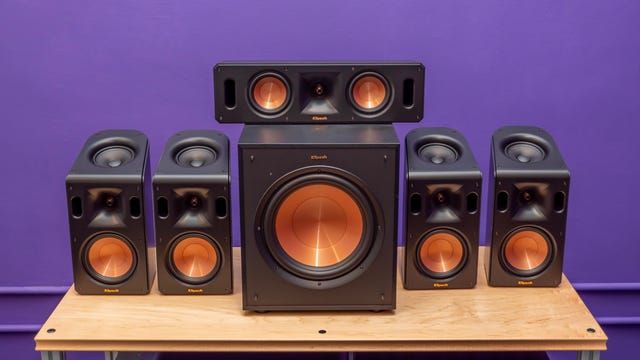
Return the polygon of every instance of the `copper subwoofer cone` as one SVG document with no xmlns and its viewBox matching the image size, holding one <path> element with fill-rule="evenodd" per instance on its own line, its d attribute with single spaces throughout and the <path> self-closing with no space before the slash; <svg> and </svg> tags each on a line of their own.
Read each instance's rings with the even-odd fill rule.
<svg viewBox="0 0 640 360">
<path fill-rule="evenodd" d="M 466 260 L 467 251 L 464 240 L 460 235 L 448 230 L 437 230 L 426 235 L 418 246 L 417 255 L 417 259 L 423 271 L 432 277 L 439 278 L 446 278 L 454 275 L 463 267 Z"/>
<path fill-rule="evenodd" d="M 354 106 L 360 111 L 368 113 L 378 112 L 384 108 L 388 102 L 390 95 L 390 89 L 388 83 L 380 74 L 374 73 L 364 73 L 355 78 L 352 82 L 349 91 L 351 100 Z"/>
<path fill-rule="evenodd" d="M 134 251 L 128 241 L 121 237 L 116 235 L 100 235 L 89 242 L 86 252 L 85 261 L 90 274 L 99 281 L 112 284 L 118 283 L 123 281 L 130 276 L 134 269 L 136 260 Z"/>
<path fill-rule="evenodd" d="M 515 272 L 521 275 L 533 275 L 543 270 L 549 264 L 552 254 L 552 249 L 550 240 L 541 230 L 530 228 L 517 230 L 509 235 L 505 241 L 503 255 L 505 263 Z"/>
<path fill-rule="evenodd" d="M 176 240 L 170 251 L 170 261 L 174 273 L 179 279 L 192 284 L 204 283 L 214 277 L 220 266 L 220 253 L 214 242 L 206 236 L 201 234 L 191 234 L 183 236 Z"/>
<path fill-rule="evenodd" d="M 281 76 L 275 73 L 266 73 L 260 75 L 253 80 L 250 87 L 249 97 L 252 105 L 260 112 L 267 114 L 272 114 L 277 113 L 284 109 L 288 104 L 290 97 L 290 88 L 286 80 Z"/>
</svg>

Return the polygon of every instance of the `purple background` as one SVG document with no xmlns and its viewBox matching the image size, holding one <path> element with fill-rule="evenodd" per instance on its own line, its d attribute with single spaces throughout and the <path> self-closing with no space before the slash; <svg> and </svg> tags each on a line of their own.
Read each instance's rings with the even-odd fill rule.
<svg viewBox="0 0 640 360">
<path fill-rule="evenodd" d="M 417 60 L 427 67 L 424 121 L 396 126 L 399 138 L 417 126 L 449 126 L 466 135 L 487 179 L 490 135 L 497 127 L 510 124 L 542 126 L 554 136 L 572 172 L 565 271 L 611 337 L 604 360 L 631 355 L 632 339 L 640 337 L 640 248 L 638 204 L 640 105 L 640 2 L 634 1 L 335 1 L 173 1 L 47 2 L 7 0 L 0 2 L 0 120 L 2 165 L 0 216 L 3 255 L 0 266 L 0 351 L 15 353 L 15 357 L 38 358 L 30 338 L 56 304 L 61 292 L 72 280 L 63 178 L 88 135 L 105 128 L 132 128 L 145 132 L 150 139 L 153 169 L 170 134 L 185 129 L 216 129 L 227 133 L 232 145 L 234 244 L 239 244 L 236 145 L 242 125 L 220 125 L 213 119 L 212 66 L 223 60 Z"/>
</svg>

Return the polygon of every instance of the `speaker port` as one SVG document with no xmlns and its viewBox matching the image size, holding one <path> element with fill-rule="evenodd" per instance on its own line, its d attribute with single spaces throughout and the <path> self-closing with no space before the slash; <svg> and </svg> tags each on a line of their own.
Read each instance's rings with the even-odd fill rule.
<svg viewBox="0 0 640 360">
<path fill-rule="evenodd" d="M 422 198 L 420 194 L 416 193 L 411 195 L 410 200 L 410 212 L 414 215 L 419 215 L 422 210 Z"/>
<path fill-rule="evenodd" d="M 83 212 L 82 205 L 82 201 L 80 197 L 76 196 L 75 196 L 71 198 L 71 205 L 72 215 L 74 218 L 78 218 L 82 217 Z"/>
<path fill-rule="evenodd" d="M 503 212 L 507 211 L 509 203 L 509 194 L 505 191 L 501 191 L 497 194 L 496 203 L 496 209 L 501 212 Z"/>
</svg>

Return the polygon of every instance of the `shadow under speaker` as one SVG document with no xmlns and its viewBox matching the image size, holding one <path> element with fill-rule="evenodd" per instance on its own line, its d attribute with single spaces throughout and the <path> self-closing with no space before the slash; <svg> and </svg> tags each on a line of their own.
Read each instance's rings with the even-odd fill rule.
<svg viewBox="0 0 640 360">
<path fill-rule="evenodd" d="M 292 124 L 297 123 L 370 123 L 419 122 L 423 116 L 424 82 L 424 65 L 414 62 L 363 63 L 219 63 L 213 69 L 216 120 L 222 123 Z"/>
<path fill-rule="evenodd" d="M 239 141 L 240 184 L 242 233 L 243 309 L 259 311 L 284 310 L 389 310 L 395 308 L 396 286 L 398 160 L 399 144 L 394 128 L 390 125 L 294 125 L 290 126 L 264 125 L 246 125 Z"/>
<path fill-rule="evenodd" d="M 153 178 L 153 185 L 155 204 L 155 228 L 156 232 L 158 288 L 161 293 L 178 295 L 183 294 L 229 294 L 233 291 L 230 203 L 229 144 L 227 137 L 223 134 L 212 130 L 191 130 L 180 132 L 172 136 L 168 141 Z"/>
<path fill-rule="evenodd" d="M 405 251 L 403 273 L 403 284 L 406 289 L 427 289 L 472 288 L 476 285 L 479 240 L 480 206 L 482 183 L 482 173 L 464 136 L 455 130 L 447 128 L 419 128 L 408 133 L 406 137 L 405 230 Z"/>
<path fill-rule="evenodd" d="M 92 135 L 85 143 L 66 178 L 66 186 L 75 290 L 80 294 L 148 294 L 155 271 L 149 265 L 147 248 L 152 230 L 151 216 L 146 216 L 146 212 L 151 210 L 150 198 L 149 147 L 147 137 L 138 131 L 130 130 L 106 130 Z"/>
<path fill-rule="evenodd" d="M 570 173 L 552 137 L 545 131 L 537 127 L 507 126 L 497 130 L 492 137 L 489 192 L 489 208 L 487 230 L 487 240 L 491 250 L 487 252 L 486 270 L 489 285 L 495 286 L 554 287 L 561 283 L 564 248 Z"/>
</svg>

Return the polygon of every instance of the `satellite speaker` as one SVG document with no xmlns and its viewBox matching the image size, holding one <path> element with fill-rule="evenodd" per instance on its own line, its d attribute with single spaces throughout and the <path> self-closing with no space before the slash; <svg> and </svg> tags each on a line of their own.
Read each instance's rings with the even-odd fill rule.
<svg viewBox="0 0 640 360">
<path fill-rule="evenodd" d="M 395 308 L 396 284 L 398 163 L 399 145 L 393 125 L 245 125 L 239 143 L 243 287 L 243 309 L 258 311 L 287 310 L 388 310 Z"/>
<path fill-rule="evenodd" d="M 495 286 L 554 287 L 561 283 L 570 174 L 568 169 L 552 137 L 539 127 L 509 126 L 498 129 L 492 136 L 489 194 L 490 199 L 487 230 L 487 240 L 490 246 L 485 264 L 489 285 Z"/>
<path fill-rule="evenodd" d="M 482 175 L 472 152 L 465 138 L 455 130 L 447 128 L 420 128 L 410 132 L 406 137 L 405 230 L 405 251 L 403 273 L 403 284 L 406 289 L 427 289 L 472 288 L 476 285 L 479 240 L 480 206 Z"/>
<path fill-rule="evenodd" d="M 221 133 L 211 130 L 192 130 L 179 132 L 171 137 L 168 141 L 153 178 L 157 256 L 158 290 L 164 294 L 228 294 L 232 292 L 232 255 L 230 203 L 229 144 L 227 137 Z"/>
<path fill-rule="evenodd" d="M 215 118 L 222 123 L 233 122 L 261 124 L 363 123 L 419 122 L 423 116 L 424 82 L 424 66 L 417 62 L 362 63 L 295 63 L 219 63 L 214 68 Z"/>
<path fill-rule="evenodd" d="M 148 294 L 154 274 L 149 264 L 147 247 L 149 234 L 153 232 L 151 216 L 145 216 L 151 209 L 150 198 L 149 147 L 147 137 L 138 131 L 130 130 L 106 130 L 92 135 L 85 143 L 66 178 L 66 186 L 75 290 L 80 294 Z"/>
</svg>

